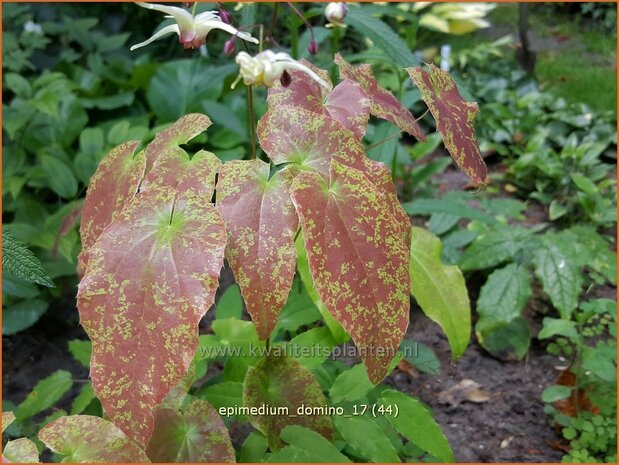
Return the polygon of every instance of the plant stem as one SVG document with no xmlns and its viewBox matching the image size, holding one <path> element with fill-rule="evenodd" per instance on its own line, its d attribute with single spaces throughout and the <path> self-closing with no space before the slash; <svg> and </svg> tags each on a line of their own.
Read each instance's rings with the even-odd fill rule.
<svg viewBox="0 0 619 465">
<path fill-rule="evenodd" d="M 293 59 L 298 59 L 298 28 L 299 24 L 294 17 L 291 22 L 291 55 Z"/>
<path fill-rule="evenodd" d="M 332 32 L 332 41 L 331 39 L 332 54 L 331 52 L 332 57 L 339 52 L 340 34 L 340 28 L 334 25 Z M 337 73 L 335 63 L 331 67 L 331 79 L 335 82 L 337 78 Z"/>
<path fill-rule="evenodd" d="M 248 98 L 249 128 L 251 144 L 251 158 L 254 159 L 256 158 L 256 144 L 255 121 L 254 108 L 253 89 L 253 85 L 247 86 L 248 94 Z"/>
<path fill-rule="evenodd" d="M 387 137 L 380 141 L 370 145 L 371 146 L 366 147 L 366 151 L 374 148 L 392 139 L 401 135 L 402 131 L 399 131 Z"/>
</svg>

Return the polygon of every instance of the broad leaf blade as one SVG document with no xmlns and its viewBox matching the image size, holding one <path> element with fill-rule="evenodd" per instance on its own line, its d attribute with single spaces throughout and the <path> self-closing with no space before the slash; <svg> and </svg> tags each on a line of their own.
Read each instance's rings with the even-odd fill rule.
<svg viewBox="0 0 619 465">
<path fill-rule="evenodd" d="M 286 302 L 294 277 L 296 257 L 294 237 L 298 227 L 298 221 L 289 193 L 289 187 L 292 173 L 286 167 L 270 177 L 270 165 L 257 159 L 248 161 L 235 161 L 226 163 L 220 168 L 217 189 L 217 206 L 226 224 L 228 239 L 226 257 L 232 269 L 260 338 L 267 339 L 276 325 L 279 312 Z"/>
<path fill-rule="evenodd" d="M 317 433 L 309 429 L 294 425 L 290 425 L 283 429 L 280 436 L 286 443 L 310 453 L 312 457 L 312 462 L 331 463 L 350 463 L 350 460 L 337 449 L 333 444 Z"/>
<path fill-rule="evenodd" d="M 318 173 L 301 172 L 292 185 L 292 196 L 302 227 L 309 264 L 315 287 L 325 305 L 351 336 L 362 354 L 371 382 L 378 383 L 386 375 L 390 360 L 395 356 L 408 324 L 410 289 L 408 274 L 409 250 L 402 240 L 399 224 L 384 206 L 381 196 L 361 171 L 343 165 L 334 160 L 331 164 L 331 173 L 329 187 Z"/>
<path fill-rule="evenodd" d="M 374 116 L 391 122 L 404 131 L 421 141 L 425 141 L 425 136 L 412 114 L 387 90 L 382 88 L 378 83 L 369 64 L 365 64 L 355 67 L 351 65 L 340 55 L 336 53 L 335 62 L 339 68 L 341 78 L 350 80 L 358 84 L 365 93 L 370 101 L 370 113 Z"/>
<path fill-rule="evenodd" d="M 154 413 L 155 421 L 154 430 L 146 451 L 147 455 L 152 462 L 163 463 L 177 462 L 204 463 L 235 463 L 234 451 L 225 425 L 211 404 L 203 400 L 194 400 L 181 412 L 175 409 L 163 406 L 156 408 Z"/>
<path fill-rule="evenodd" d="M 195 353 L 198 337 L 197 325 L 206 310 L 213 304 L 226 241 L 224 224 L 219 213 L 210 202 L 214 187 L 215 174 L 219 166 L 218 160 L 211 153 L 199 152 L 190 160 L 179 148 L 159 158 L 144 182 L 144 188 L 91 248 L 91 264 L 79 287 L 78 304 L 82 323 L 93 343 L 91 370 L 94 390 L 111 420 L 140 444 L 147 444 L 153 425 L 152 410 L 184 376 Z"/>
<path fill-rule="evenodd" d="M 59 401 L 71 388 L 73 381 L 71 373 L 65 370 L 58 370 L 37 383 L 33 389 L 28 395 L 16 408 L 14 412 L 17 423 L 21 423 L 39 413 L 51 407 Z"/>
<path fill-rule="evenodd" d="M 386 463 L 397 463 L 401 462 L 393 445 L 385 433 L 370 416 L 360 415 L 351 417 L 337 416 L 334 417 L 334 424 L 338 432 L 346 442 L 347 446 L 351 448 L 353 453 L 357 456 L 369 462 Z"/>
<path fill-rule="evenodd" d="M 476 184 L 485 184 L 487 169 L 480 152 L 476 137 L 474 122 L 479 109 L 477 104 L 473 102 L 467 102 L 462 99 L 455 83 L 448 73 L 431 64 L 429 64 L 429 73 L 422 68 L 405 68 L 421 92 L 422 97 L 436 121 L 438 130 L 442 136 L 445 146 L 461 170 Z"/>
<path fill-rule="evenodd" d="M 80 463 L 118 463 L 122 462 L 129 463 L 149 463 L 149 459 L 139 446 L 128 437 L 119 429 L 110 422 L 98 417 L 83 415 L 63 416 L 47 425 L 39 432 L 39 439 L 52 451 L 63 456 L 63 462 Z"/>
<path fill-rule="evenodd" d="M 89 251 L 105 228 L 116 219 L 123 209 L 133 198 L 137 191 L 145 171 L 145 158 L 142 152 L 135 156 L 133 155 L 140 141 L 132 141 L 120 145 L 112 150 L 104 157 L 90 181 L 82 210 L 80 233 L 82 241 L 82 249 L 78 261 L 78 272 L 85 273 L 89 259 Z"/>
<path fill-rule="evenodd" d="M 15 463 L 40 463 L 38 450 L 34 442 L 27 438 L 19 438 L 19 439 L 8 441 L 2 453 L 2 462 Z"/>
<path fill-rule="evenodd" d="M 469 298 L 462 273 L 457 266 L 446 266 L 441 259 L 442 245 L 439 239 L 427 231 L 421 228 L 413 227 L 409 270 L 412 294 L 426 315 L 441 326 L 448 338 L 453 356 L 457 358 L 463 353 L 469 343 L 471 320 Z"/>
<path fill-rule="evenodd" d="M 244 407 L 255 407 L 282 408 L 287 413 L 269 411 L 269 414 L 255 414 L 249 416 L 251 424 L 266 436 L 272 450 L 277 450 L 283 445 L 279 436 L 283 428 L 290 425 L 297 425 L 309 428 L 331 441 L 333 433 L 331 419 L 326 415 L 301 415 L 293 417 L 289 415 L 297 415 L 297 409 L 304 406 L 309 408 L 326 406 L 326 400 L 319 385 L 310 371 L 302 366 L 297 360 L 282 356 L 272 355 L 262 359 L 256 366 L 249 369 L 244 382 L 243 403 Z"/>
<path fill-rule="evenodd" d="M 15 238 L 10 230 L 2 228 L 2 267 L 4 272 L 8 272 L 28 282 L 35 283 L 49 287 L 55 287 L 53 282 L 42 265 L 41 262 L 27 246 Z"/>
</svg>

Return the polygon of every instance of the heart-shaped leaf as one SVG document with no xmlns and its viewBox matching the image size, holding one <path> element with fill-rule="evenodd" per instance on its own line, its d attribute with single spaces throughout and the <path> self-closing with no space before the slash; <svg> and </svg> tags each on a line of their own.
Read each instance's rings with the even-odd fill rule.
<svg viewBox="0 0 619 465">
<path fill-rule="evenodd" d="M 112 423 L 98 417 L 85 415 L 63 416 L 47 425 L 39 432 L 38 438 L 52 451 L 63 456 L 63 461 L 73 463 L 150 463 L 149 459 L 141 448 Z"/>
<path fill-rule="evenodd" d="M 226 163 L 220 168 L 217 189 L 217 206 L 225 220 L 228 237 L 226 257 L 232 269 L 260 338 L 265 340 L 274 328 L 280 311 L 286 302 L 294 278 L 296 258 L 294 239 L 298 226 L 298 220 L 289 193 L 292 171 L 286 168 L 277 172 L 270 178 L 270 165 L 257 159 L 248 161 L 235 161 Z"/>
<path fill-rule="evenodd" d="M 331 441 L 333 433 L 332 421 L 328 415 L 309 415 L 304 411 L 299 416 L 297 409 L 305 407 L 310 408 L 326 406 L 326 400 L 318 383 L 310 371 L 301 365 L 297 360 L 284 356 L 280 356 L 274 352 L 270 355 L 264 358 L 254 367 L 249 368 L 244 382 L 243 401 L 244 407 L 255 408 L 256 412 L 249 415 L 251 424 L 266 436 L 272 450 L 277 450 L 283 445 L 279 436 L 282 429 L 290 425 L 298 425 L 314 430 Z M 260 408 L 269 410 L 260 414 Z"/>
<path fill-rule="evenodd" d="M 94 391 L 113 422 L 140 444 L 147 444 L 153 425 L 152 410 L 184 376 L 195 353 L 198 337 L 198 322 L 213 302 L 221 268 L 226 240 L 224 223 L 219 213 L 211 203 L 215 177 L 219 162 L 213 154 L 201 151 L 191 159 L 181 149 L 176 148 L 159 157 L 144 181 L 142 190 L 105 231 L 90 251 L 90 264 L 79 286 L 78 299 L 81 321 L 93 343 L 91 369 Z"/>
<path fill-rule="evenodd" d="M 367 367 L 370 380 L 377 384 L 386 375 L 390 360 L 394 357 L 408 325 L 410 285 L 408 277 L 409 249 L 402 240 L 400 224 L 385 207 L 383 199 L 374 186 L 362 172 L 332 160 L 329 184 L 316 172 L 301 172 L 295 179 L 292 186 L 292 198 L 299 216 L 314 284 L 324 304 L 352 337 Z"/>
<path fill-rule="evenodd" d="M 165 406 L 157 407 L 154 412 L 154 430 L 147 448 L 146 453 L 152 462 L 163 463 L 179 462 L 208 463 L 236 463 L 235 454 L 225 424 L 219 416 L 213 406 L 206 401 L 196 399 L 181 411 Z"/>
<path fill-rule="evenodd" d="M 38 450 L 34 442 L 27 438 L 19 438 L 19 439 L 8 441 L 2 454 L 2 463 L 40 463 Z"/>
</svg>

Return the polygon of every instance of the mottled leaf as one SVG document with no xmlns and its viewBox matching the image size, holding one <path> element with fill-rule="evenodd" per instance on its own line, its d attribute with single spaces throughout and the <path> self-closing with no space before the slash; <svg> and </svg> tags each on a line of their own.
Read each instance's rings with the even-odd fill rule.
<svg viewBox="0 0 619 465">
<path fill-rule="evenodd" d="M 439 239 L 427 231 L 421 228 L 413 227 L 409 270 L 412 294 L 426 315 L 441 326 L 448 338 L 453 356 L 458 357 L 463 353 L 469 342 L 471 321 L 469 300 L 464 278 L 458 267 L 444 265 L 441 259 L 442 245 Z"/>
<path fill-rule="evenodd" d="M 3 272 L 8 272 L 28 282 L 35 283 L 49 287 L 55 287 L 53 282 L 44 268 L 41 262 L 25 244 L 16 239 L 10 230 L 2 228 L 2 264 Z"/>
<path fill-rule="evenodd" d="M 269 111 L 258 123 L 258 135 L 262 147 L 275 164 L 290 163 L 295 170 L 314 170 L 320 173 L 325 179 L 329 179 L 329 168 L 332 158 L 340 163 L 362 171 L 372 184 L 382 199 L 383 205 L 397 220 L 404 243 L 409 247 L 410 241 L 410 220 L 400 205 L 390 172 L 383 164 L 369 159 L 365 155 L 363 146 L 350 131 L 330 118 L 298 107 L 282 106 L 275 111 Z"/>
<path fill-rule="evenodd" d="M 148 463 L 149 459 L 141 448 L 112 423 L 101 418 L 87 415 L 74 415 L 61 417 L 45 426 L 39 433 L 38 438 L 52 451 L 62 456 L 64 462 L 77 463 Z"/>
<path fill-rule="evenodd" d="M 159 132 L 145 150 L 146 168 L 146 172 L 150 171 L 158 157 L 170 148 L 184 144 L 208 129 L 212 123 L 210 119 L 205 115 L 197 113 L 192 113 L 182 117 L 169 127 Z"/>
<path fill-rule="evenodd" d="M 256 407 L 267 406 L 276 410 L 261 414 L 257 413 L 249 415 L 251 424 L 266 436 L 272 450 L 277 450 L 283 445 L 279 436 L 283 428 L 290 425 L 298 425 L 314 430 L 331 441 L 333 433 L 330 417 L 325 415 L 297 415 L 297 409 L 302 406 L 309 407 L 322 407 L 326 406 L 326 400 L 319 385 L 310 371 L 302 366 L 297 360 L 288 357 L 273 355 L 264 358 L 254 367 L 249 368 L 244 382 L 243 403 L 245 407 Z"/>
<path fill-rule="evenodd" d="M 27 438 L 19 438 L 19 439 L 8 441 L 2 454 L 2 463 L 40 463 L 38 450 L 35 443 Z"/>
<path fill-rule="evenodd" d="M 437 423 L 433 418 L 431 413 L 425 406 L 415 399 L 403 393 L 390 389 L 384 390 L 380 402 L 385 408 L 397 406 L 398 411 L 398 415 L 385 415 L 388 421 L 393 425 L 396 430 L 402 434 L 411 442 L 418 447 L 438 458 L 443 462 L 453 462 L 454 458 L 447 439 Z"/>
<path fill-rule="evenodd" d="M 358 139 L 362 139 L 365 133 L 369 119 L 370 111 L 370 102 L 365 93 L 358 84 L 348 79 L 344 80 L 329 92 L 308 75 L 300 71 L 289 71 L 291 78 L 291 83 L 287 88 L 278 83 L 269 89 L 268 100 L 270 110 L 277 111 L 280 106 L 289 106 L 298 107 L 330 117 L 352 131 Z M 309 62 L 303 63 L 312 69 L 329 83 L 328 73 L 312 66 Z"/>
<path fill-rule="evenodd" d="M 394 97 L 392 93 L 380 86 L 373 73 L 371 65 L 365 64 L 355 67 L 348 63 L 340 54 L 335 54 L 335 62 L 339 68 L 341 79 L 348 79 L 358 84 L 370 100 L 370 113 L 374 116 L 391 122 L 404 131 L 421 141 L 425 141 L 425 136 L 412 114 Z"/>
<path fill-rule="evenodd" d="M 6 412 L 2 412 L 2 433 L 3 431 L 3 434 L 7 427 L 15 421 L 15 416 L 12 412 L 8 411 Z"/>
<path fill-rule="evenodd" d="M 370 380 L 376 384 L 384 378 L 390 361 L 395 355 L 408 325 L 410 290 L 408 274 L 409 250 L 402 240 L 399 224 L 385 207 L 382 197 L 363 173 L 332 160 L 329 186 L 317 172 L 301 172 L 292 184 L 292 196 L 301 224 L 314 284 L 324 304 L 352 337 L 367 367 Z"/>
<path fill-rule="evenodd" d="M 191 462 L 195 463 L 214 462 L 235 462 L 235 454 L 225 424 L 211 404 L 203 400 L 194 400 L 181 412 L 173 408 L 162 406 L 155 409 L 154 414 L 155 421 L 153 433 L 146 451 L 147 455 L 152 462 L 167 463 Z"/>
<path fill-rule="evenodd" d="M 535 252 L 533 259 L 535 267 L 535 272 L 542 283 L 544 291 L 550 298 L 554 306 L 560 313 L 562 318 L 569 319 L 572 312 L 578 305 L 578 300 L 583 284 L 582 274 L 579 268 L 572 259 L 562 248 L 555 244 L 550 240 L 545 240 L 542 244 Z"/>
<path fill-rule="evenodd" d="M 476 184 L 485 184 L 487 169 L 480 152 L 476 137 L 474 122 L 479 109 L 477 103 L 464 101 L 461 96 L 455 83 L 448 73 L 429 63 L 429 72 L 421 68 L 406 68 L 411 78 L 421 92 L 422 97 L 436 121 L 438 131 L 443 138 L 445 146 L 461 170 Z"/>
<path fill-rule="evenodd" d="M 220 163 L 212 153 L 200 152 L 191 159 L 180 149 L 176 148 L 160 156 L 144 180 L 143 189 L 104 232 L 91 250 L 91 260 L 86 274 L 79 286 L 78 303 L 82 323 L 93 343 L 91 369 L 94 391 L 113 422 L 140 444 L 147 444 L 153 425 L 152 410 L 184 376 L 195 354 L 198 338 L 198 322 L 214 301 L 226 241 L 224 224 L 219 213 L 211 203 L 215 176 Z"/>
<path fill-rule="evenodd" d="M 82 210 L 80 232 L 82 243 L 82 249 L 78 261 L 78 272 L 85 273 L 88 264 L 90 247 L 92 247 L 103 230 L 116 219 L 123 209 L 133 198 L 137 191 L 145 171 L 145 159 L 142 151 L 134 157 L 134 153 L 140 141 L 131 141 L 120 145 L 112 150 L 104 157 L 90 181 Z"/>
<path fill-rule="evenodd" d="M 257 331 L 261 339 L 268 338 L 276 324 L 278 316 L 288 297 L 294 276 L 296 260 L 294 237 L 298 227 L 298 219 L 290 198 L 289 189 L 292 172 L 286 168 L 277 172 L 270 179 L 270 165 L 260 160 L 256 159 L 248 161 L 234 161 L 226 163 L 220 168 L 217 189 L 217 206 L 226 224 L 228 239 L 226 257 L 231 267 Z"/>
<path fill-rule="evenodd" d="M 179 409 L 182 405 L 193 383 L 196 373 L 196 368 L 194 363 L 191 363 L 186 373 L 177 385 L 171 389 L 163 400 L 162 405 L 175 409 Z"/>
</svg>

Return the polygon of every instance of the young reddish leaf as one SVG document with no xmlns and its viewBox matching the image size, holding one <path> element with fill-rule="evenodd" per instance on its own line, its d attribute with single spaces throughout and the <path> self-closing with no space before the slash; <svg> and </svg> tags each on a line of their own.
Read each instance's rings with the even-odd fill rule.
<svg viewBox="0 0 619 465">
<path fill-rule="evenodd" d="M 301 172 L 294 180 L 291 195 L 301 222 L 311 272 L 315 286 L 326 306 L 352 337 L 367 367 L 370 380 L 376 384 L 387 374 L 390 361 L 396 353 L 408 324 L 410 283 L 408 277 L 409 250 L 402 240 L 400 224 L 385 208 L 383 198 L 362 172 L 332 160 L 329 186 L 316 172 Z"/>
<path fill-rule="evenodd" d="M 293 358 L 278 355 L 275 352 L 264 358 L 254 367 L 250 367 L 245 377 L 243 391 L 243 407 L 254 407 L 258 408 L 265 406 L 269 409 L 266 414 L 257 414 L 249 415 L 250 423 L 265 435 L 272 450 L 278 450 L 283 444 L 279 436 L 282 429 L 290 425 L 298 425 L 314 430 L 331 441 L 333 433 L 332 421 L 328 415 L 298 415 L 297 409 L 301 407 L 313 408 L 327 405 L 320 386 L 310 371 Z"/>
<path fill-rule="evenodd" d="M 317 113 L 326 115 L 337 121 L 353 132 L 358 139 L 362 139 L 365 133 L 369 119 L 370 111 L 370 100 L 366 97 L 365 93 L 358 84 L 350 80 L 346 79 L 339 83 L 331 92 L 327 91 L 313 79 L 305 73 L 298 71 L 290 71 L 292 81 L 290 85 L 285 87 L 278 83 L 269 89 L 268 100 L 269 108 L 278 111 L 278 107 L 285 106 L 299 107 Z M 316 72 L 327 81 L 329 81 L 327 72 L 314 67 L 306 62 Z"/>
<path fill-rule="evenodd" d="M 145 160 L 143 152 L 134 157 L 134 153 L 140 141 L 130 141 L 113 149 L 104 157 L 90 181 L 83 207 L 80 231 L 82 242 L 82 249 L 78 261 L 78 273 L 85 273 L 89 258 L 89 250 L 102 232 L 120 213 L 123 209 L 134 197 L 144 174 L 145 166 Z"/>
<path fill-rule="evenodd" d="M 486 166 L 483 160 L 477 143 L 474 122 L 479 109 L 476 103 L 463 101 L 455 83 L 448 73 L 431 64 L 429 64 L 429 73 L 422 68 L 405 68 L 421 92 L 422 97 L 436 121 L 438 130 L 442 136 L 446 147 L 462 171 L 474 182 L 478 184 L 484 184 L 487 172 Z"/>
<path fill-rule="evenodd" d="M 363 172 L 383 197 L 386 209 L 397 219 L 405 246 L 410 247 L 410 220 L 401 206 L 389 171 L 384 164 L 369 159 L 365 155 L 363 146 L 350 131 L 330 118 L 298 107 L 282 106 L 266 113 L 258 124 L 258 135 L 262 148 L 276 164 L 289 163 L 294 167 L 301 169 L 313 169 L 322 174 L 325 179 L 329 179 L 329 166 L 332 159 Z"/>
<path fill-rule="evenodd" d="M 158 157 L 168 149 L 172 147 L 187 143 L 196 136 L 205 131 L 213 122 L 205 115 L 196 113 L 187 115 L 182 117 L 169 127 L 159 132 L 154 139 L 148 146 L 145 151 L 146 163 L 146 172 L 150 171 Z"/>
<path fill-rule="evenodd" d="M 147 448 L 146 453 L 152 462 L 161 463 L 177 463 L 182 462 L 205 463 L 236 463 L 235 454 L 225 425 L 213 406 L 208 401 L 195 399 L 182 412 L 166 406 L 157 407 L 154 412 L 154 430 Z"/>
<path fill-rule="evenodd" d="M 425 141 L 425 136 L 412 114 L 394 97 L 392 93 L 382 88 L 378 83 L 369 64 L 365 64 L 355 67 L 346 62 L 340 54 L 336 54 L 334 62 L 339 66 L 341 79 L 348 79 L 359 84 L 361 88 L 366 94 L 370 101 L 370 113 L 377 117 L 391 122 L 404 131 L 421 141 Z"/>
<path fill-rule="evenodd" d="M 191 363 L 186 373 L 177 385 L 171 389 L 163 400 L 162 405 L 175 409 L 180 408 L 184 402 L 190 389 L 193 384 L 196 373 L 195 363 Z"/>
<path fill-rule="evenodd" d="M 38 450 L 34 442 L 27 438 L 19 438 L 19 439 L 8 441 L 2 454 L 2 463 L 40 463 Z"/>
<path fill-rule="evenodd" d="M 99 417 L 84 415 L 71 415 L 62 417 L 46 425 L 39 433 L 38 438 L 52 451 L 63 456 L 63 462 L 78 463 L 149 463 L 149 459 L 141 448 L 112 423 Z"/>
<path fill-rule="evenodd" d="M 248 161 L 233 161 L 225 164 L 220 168 L 217 189 L 217 205 L 225 221 L 228 234 L 226 257 L 232 269 L 260 338 L 267 339 L 276 324 L 279 313 L 286 301 L 291 287 L 295 271 L 296 257 L 294 237 L 298 227 L 298 220 L 288 192 L 292 174 L 288 168 L 278 171 L 269 179 L 270 165 L 258 159 Z"/>
<path fill-rule="evenodd" d="M 151 433 L 153 424 L 152 410 L 182 378 L 193 358 L 197 345 L 199 320 L 213 303 L 226 242 L 225 227 L 219 213 L 211 203 L 215 174 L 219 164 L 214 155 L 201 151 L 190 160 L 181 149 L 168 151 L 154 166 L 144 188 L 105 231 L 91 249 L 90 265 L 79 287 L 78 304 L 82 323 L 93 343 L 91 370 L 94 391 L 112 421 L 140 444 L 146 444 Z"/>
</svg>

